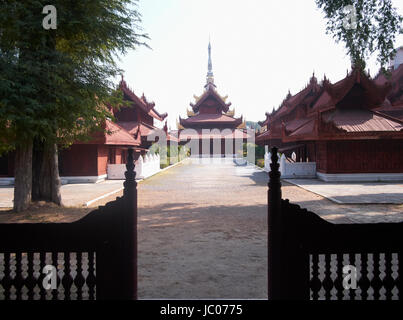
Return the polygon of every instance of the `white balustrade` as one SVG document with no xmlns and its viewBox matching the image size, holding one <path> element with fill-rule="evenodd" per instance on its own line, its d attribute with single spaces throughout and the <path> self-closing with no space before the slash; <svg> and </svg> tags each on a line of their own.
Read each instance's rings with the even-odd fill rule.
<svg viewBox="0 0 403 320">
<path fill-rule="evenodd" d="M 316 162 L 293 162 L 295 163 L 288 162 L 284 154 L 280 157 L 279 166 L 279 170 L 281 173 L 281 178 L 316 178 Z M 265 154 L 264 161 L 264 170 L 270 173 L 271 154 L 270 152 Z"/>
<path fill-rule="evenodd" d="M 148 154 L 144 156 L 139 156 L 138 160 L 135 163 L 135 170 L 137 179 L 143 179 L 151 176 L 160 171 L 160 157 L 161 156 L 157 155 Z M 108 179 L 119 179 L 117 180 L 125 179 L 126 164 L 108 164 L 107 171 Z"/>
</svg>

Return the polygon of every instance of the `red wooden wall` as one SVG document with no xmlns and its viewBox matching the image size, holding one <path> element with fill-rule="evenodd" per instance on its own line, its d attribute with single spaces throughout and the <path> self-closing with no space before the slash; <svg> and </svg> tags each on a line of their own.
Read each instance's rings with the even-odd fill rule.
<svg viewBox="0 0 403 320">
<path fill-rule="evenodd" d="M 70 148 L 66 149 L 60 150 L 59 163 L 59 171 L 61 176 L 94 176 L 98 175 L 98 165 L 97 160 L 98 154 L 97 145 L 73 144 Z"/>
<path fill-rule="evenodd" d="M 107 173 L 107 167 L 108 159 L 109 147 L 105 145 L 98 145 L 97 148 L 97 175 L 103 175 Z"/>
<path fill-rule="evenodd" d="M 403 173 L 403 140 L 365 140 L 316 142 L 317 154 L 317 171 L 324 173 Z"/>
</svg>

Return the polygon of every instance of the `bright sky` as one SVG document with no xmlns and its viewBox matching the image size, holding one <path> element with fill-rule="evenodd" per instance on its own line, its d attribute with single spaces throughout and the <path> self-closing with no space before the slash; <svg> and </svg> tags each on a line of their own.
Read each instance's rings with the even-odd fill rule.
<svg viewBox="0 0 403 320">
<path fill-rule="evenodd" d="M 260 121 L 265 119 L 265 113 L 280 104 L 289 90 L 294 94 L 304 88 L 313 72 L 320 82 L 325 74 L 333 83 L 344 77 L 351 64 L 342 43 L 336 44 L 330 35 L 326 35 L 324 14 L 317 8 L 314 0 L 283 0 L 279 1 L 257 0 L 139 0 L 139 10 L 143 17 L 142 26 L 152 39 L 148 42 L 152 50 L 143 47 L 129 53 L 122 59 L 120 66 L 125 72 L 125 80 L 138 96 L 144 92 L 148 100 L 156 102 L 156 108 L 160 113 L 168 112 L 168 123 L 171 129 L 176 129 L 176 121 L 179 115 L 184 119 L 190 102 L 194 102 L 193 94 L 201 95 L 206 79 L 209 35 L 211 39 L 213 70 L 218 93 L 229 96 L 227 101 L 232 102 L 236 117 L 243 115 L 245 120 Z M 374 57 L 367 66 L 372 76 L 380 69 Z M 403 2 L 395 0 L 394 4 L 403 14 Z M 396 46 L 403 46 L 403 36 L 400 34 Z M 162 123 L 155 123 L 160 127 Z"/>
</svg>

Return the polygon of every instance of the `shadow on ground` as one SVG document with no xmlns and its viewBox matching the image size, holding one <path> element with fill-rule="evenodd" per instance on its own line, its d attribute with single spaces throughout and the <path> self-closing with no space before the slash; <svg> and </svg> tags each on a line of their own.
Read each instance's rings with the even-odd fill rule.
<svg viewBox="0 0 403 320">
<path fill-rule="evenodd" d="M 267 298 L 267 217 L 266 206 L 221 206 L 199 207 L 194 204 L 180 202 L 148 208 L 139 208 L 139 298 L 170 298 L 175 299 L 224 298 L 228 299 L 237 298 Z"/>
</svg>

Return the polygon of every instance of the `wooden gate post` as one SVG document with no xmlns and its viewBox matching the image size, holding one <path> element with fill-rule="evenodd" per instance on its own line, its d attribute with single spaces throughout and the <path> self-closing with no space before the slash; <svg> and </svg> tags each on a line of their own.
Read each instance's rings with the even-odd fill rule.
<svg viewBox="0 0 403 320">
<path fill-rule="evenodd" d="M 276 146 L 271 149 L 271 160 L 268 187 L 268 299 L 282 299 L 282 293 L 281 282 L 282 266 L 281 251 L 282 237 L 281 233 L 282 231 L 281 202 L 281 185 L 278 158 L 277 154 L 278 150 Z"/>
<path fill-rule="evenodd" d="M 134 170 L 135 166 L 134 163 L 133 150 L 131 147 L 128 151 L 128 157 L 126 166 L 127 170 L 125 173 L 124 192 L 123 196 L 125 209 L 125 214 L 123 220 L 123 234 L 125 235 L 123 239 L 123 251 L 124 257 L 122 257 L 124 262 L 124 270 L 122 270 L 122 274 L 126 274 L 125 281 L 125 296 L 129 299 L 137 299 L 137 252 L 138 248 L 137 243 L 137 183 L 135 179 L 136 174 Z"/>
</svg>

